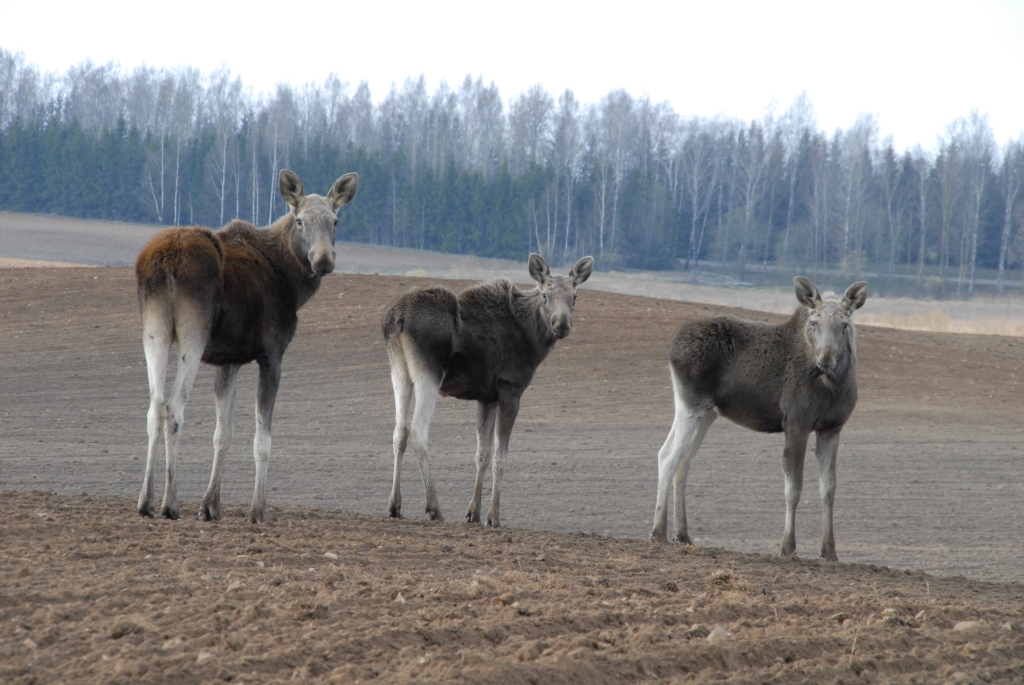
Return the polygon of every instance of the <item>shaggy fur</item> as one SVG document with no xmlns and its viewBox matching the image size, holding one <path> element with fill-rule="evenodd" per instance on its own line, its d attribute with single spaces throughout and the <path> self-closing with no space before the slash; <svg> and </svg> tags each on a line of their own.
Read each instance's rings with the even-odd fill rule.
<svg viewBox="0 0 1024 685">
<path fill-rule="evenodd" d="M 665 541 L 669 479 L 674 481 L 675 540 L 689 544 L 685 511 L 685 486 L 688 468 L 709 426 L 719 414 L 757 432 L 785 432 L 784 466 L 787 508 L 782 555 L 795 553 L 795 511 L 802 487 L 804 457 L 809 434 L 816 432 L 823 514 L 822 558 L 836 560 L 832 521 L 835 486 L 835 459 L 841 430 L 857 402 L 856 357 L 856 332 L 850 317 L 866 300 L 867 284 L 861 281 L 850 286 L 842 299 L 829 292 L 823 297 L 811 281 L 799 277 L 794 280 L 800 306 L 789 320 L 779 325 L 744 321 L 731 316 L 702 319 L 682 324 L 672 343 L 669 356 L 677 411 L 672 428 L 659 454 L 659 484 L 652 540 Z"/>
<path fill-rule="evenodd" d="M 401 517 L 400 471 L 402 458 L 409 444 L 417 455 L 426 491 L 426 510 L 431 519 L 443 520 L 429 470 L 427 446 L 428 429 L 438 394 L 478 402 L 476 477 L 473 497 L 466 513 L 466 521 L 479 522 L 483 478 L 494 455 L 492 497 L 485 525 L 499 527 L 500 483 L 507 454 L 509 436 L 518 412 L 520 399 L 538 367 L 560 338 L 566 337 L 571 330 L 576 288 L 592 274 L 593 258 L 582 258 L 567 276 L 552 276 L 545 261 L 537 254 L 530 255 L 529 270 L 539 287 L 525 292 L 505 279 L 476 285 L 457 296 L 446 288 L 432 288 L 407 294 L 392 304 L 382 317 L 382 331 L 387 344 L 396 402 L 395 463 L 389 510 L 391 517 Z M 411 404 L 412 420 L 407 420 Z"/>
<path fill-rule="evenodd" d="M 217 422 L 214 438 L 214 464 L 210 482 L 198 516 L 208 520 L 220 517 L 220 476 L 223 457 L 232 439 L 231 419 L 237 374 L 241 365 L 255 360 L 259 365 L 255 439 L 256 485 L 249 519 L 254 522 L 266 520 L 265 483 L 271 443 L 271 420 L 281 372 L 281 359 L 297 327 L 297 310 L 316 292 L 324 275 L 333 271 L 336 212 L 356 194 L 357 175 L 348 173 L 335 182 L 326 198 L 315 195 L 305 196 L 301 180 L 289 170 L 280 171 L 279 190 L 292 211 L 272 225 L 261 229 L 237 219 L 218 232 L 199 227 L 166 229 L 154 236 L 137 257 L 136 276 L 150 389 L 150 404 L 147 423 L 149 438 L 145 477 L 138 503 L 139 515 L 154 516 L 153 476 L 158 439 L 163 428 L 166 454 L 166 483 L 161 515 L 175 520 L 179 515 L 175 473 L 179 438 L 184 419 L 184 409 L 201 361 L 218 366 L 215 384 Z M 165 403 L 164 380 L 171 346 L 177 343 L 178 360 L 173 392 Z"/>
</svg>

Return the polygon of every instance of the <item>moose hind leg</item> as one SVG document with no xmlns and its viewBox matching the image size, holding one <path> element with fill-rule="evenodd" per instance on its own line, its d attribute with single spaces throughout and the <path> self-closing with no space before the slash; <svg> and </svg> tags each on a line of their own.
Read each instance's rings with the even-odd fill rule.
<svg viewBox="0 0 1024 685">
<path fill-rule="evenodd" d="M 412 448 L 417 457 L 425 490 L 425 510 L 431 520 L 444 522 L 444 518 L 440 510 L 438 499 L 431 475 L 428 451 L 429 426 L 436 406 L 437 394 L 441 384 L 441 374 L 434 374 L 414 369 L 413 380 L 414 404 L 409 439 Z"/>
<path fill-rule="evenodd" d="M 139 497 L 137 510 L 140 515 L 152 518 L 154 514 L 155 497 L 153 484 L 156 455 L 162 431 L 165 414 L 165 376 L 172 343 L 172 336 L 169 323 L 162 318 L 158 318 L 157 313 L 164 313 L 168 318 L 170 313 L 154 311 L 152 303 L 147 303 L 144 312 L 144 321 L 143 346 L 146 360 L 150 399 L 147 415 L 147 426 L 148 442 L 144 480 Z"/>
<path fill-rule="evenodd" d="M 180 514 L 176 488 L 176 470 L 179 441 L 184 422 L 184 409 L 193 386 L 207 340 L 206 336 L 182 326 L 185 331 L 184 335 L 179 329 L 178 338 L 178 356 L 176 373 L 171 396 L 167 403 L 164 431 L 167 455 L 165 492 L 161 509 L 161 516 L 170 519 L 178 519 Z"/>
<path fill-rule="evenodd" d="M 472 498 L 466 513 L 466 522 L 471 523 L 479 523 L 482 495 L 483 480 L 490 465 L 495 444 L 495 422 L 497 414 L 498 402 L 478 402 L 477 423 L 477 449 L 475 461 L 476 465 L 476 476 Z"/>
<path fill-rule="evenodd" d="M 818 463 L 820 492 L 822 503 L 822 538 L 820 558 L 829 561 L 839 561 L 835 549 L 835 543 L 833 527 L 833 512 L 836 487 L 836 458 L 839 441 L 840 432 L 817 433 L 816 448 L 816 455 Z"/>
<path fill-rule="evenodd" d="M 803 470 L 808 437 L 808 433 L 800 431 L 787 431 L 783 465 L 785 478 L 785 493 L 786 507 L 785 526 L 781 550 L 782 556 L 792 556 L 796 552 L 795 521 L 796 509 L 801 496 L 803 480 Z"/>
<path fill-rule="evenodd" d="M 214 446 L 214 456 L 210 481 L 198 514 L 198 518 L 208 521 L 220 519 L 220 484 L 224 458 L 231 444 L 233 436 L 233 412 L 239 365 L 225 365 L 217 368 L 215 382 L 216 425 L 213 442 Z"/>
<path fill-rule="evenodd" d="M 404 366 L 404 362 L 392 360 L 392 382 L 394 391 L 396 415 L 393 439 L 393 456 L 394 460 L 393 477 L 393 484 L 389 502 L 389 517 L 394 518 L 401 518 L 401 498 L 400 481 L 402 461 L 409 440 L 408 411 L 413 394 L 413 386 Z"/>
<path fill-rule="evenodd" d="M 673 492 L 674 496 L 673 509 L 673 541 L 688 544 L 693 544 L 688 532 L 685 503 L 685 490 L 689 468 L 701 445 L 709 427 L 717 417 L 717 412 L 713 408 L 703 415 L 692 434 L 689 445 L 685 449 L 680 464 L 673 477 Z"/>
<path fill-rule="evenodd" d="M 684 496 L 686 475 L 691 461 L 699 446 L 704 434 L 717 414 L 712 414 L 712 408 L 703 406 L 691 407 L 684 402 L 677 388 L 675 403 L 676 412 L 672 428 L 658 455 L 658 487 L 654 519 L 650 540 L 654 542 L 666 542 L 669 488 L 670 482 L 675 482 L 676 507 L 675 524 L 675 539 L 680 542 L 691 543 L 686 530 Z M 710 421 L 706 418 L 711 413 Z"/>
</svg>

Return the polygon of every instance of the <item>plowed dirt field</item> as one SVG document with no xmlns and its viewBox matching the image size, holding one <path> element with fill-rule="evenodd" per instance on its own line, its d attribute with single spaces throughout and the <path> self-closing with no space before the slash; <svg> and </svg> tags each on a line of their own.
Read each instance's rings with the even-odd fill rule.
<svg viewBox="0 0 1024 685">
<path fill-rule="evenodd" d="M 695 548 L 647 544 L 656 480 L 656 454 L 671 424 L 672 408 L 666 357 L 671 332 L 686 318 L 729 311 L 754 319 L 779 320 L 780 316 L 582 289 L 571 337 L 559 343 L 527 391 L 512 440 L 502 500 L 503 529 L 496 532 L 458 523 L 472 488 L 475 407 L 455 400 L 441 400 L 431 432 L 432 465 L 448 526 L 425 522 L 416 460 L 405 460 L 403 522 L 384 519 L 390 483 L 391 388 L 379 326 L 380 310 L 398 294 L 436 279 L 334 274 L 300 315 L 299 331 L 285 359 L 269 476 L 271 521 L 257 528 L 243 521 L 252 486 L 251 436 L 255 368 L 243 369 L 236 405 L 235 438 L 223 487 L 226 518 L 215 525 L 192 520 L 209 474 L 213 426 L 212 369 L 202 368 L 187 411 L 178 472 L 184 519 L 148 521 L 133 513 L 144 467 L 146 378 L 132 272 L 127 267 L 0 270 L 0 682 L 524 682 L 1009 682 L 1024 680 L 1024 435 L 1020 426 L 1024 339 L 859 328 L 861 400 L 840 446 L 836 522 L 838 564 L 776 557 L 783 521 L 781 437 L 754 434 L 720 419 L 712 428 L 691 472 L 687 502 Z M 820 514 L 813 458 L 809 460 L 797 526 L 799 555 L 816 556 Z"/>
</svg>

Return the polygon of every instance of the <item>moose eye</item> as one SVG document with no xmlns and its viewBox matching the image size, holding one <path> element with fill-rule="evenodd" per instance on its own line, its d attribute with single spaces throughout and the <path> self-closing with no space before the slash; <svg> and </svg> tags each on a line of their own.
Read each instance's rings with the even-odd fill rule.
<svg viewBox="0 0 1024 685">
<path fill-rule="evenodd" d="M 297 218 L 296 218 L 295 222 L 297 227 L 301 228 L 303 227 L 303 223 L 301 219 Z"/>
<path fill-rule="evenodd" d="M 817 320 L 811 320 L 810 319 L 809 324 L 811 327 L 816 327 L 818 323 Z"/>
<path fill-rule="evenodd" d="M 577 299 L 577 295 L 575 294 L 574 293 L 573 299 L 573 303 L 575 303 Z"/>
<path fill-rule="evenodd" d="M 333 223 L 333 226 L 336 227 L 338 223 L 338 221 L 336 218 Z"/>
</svg>

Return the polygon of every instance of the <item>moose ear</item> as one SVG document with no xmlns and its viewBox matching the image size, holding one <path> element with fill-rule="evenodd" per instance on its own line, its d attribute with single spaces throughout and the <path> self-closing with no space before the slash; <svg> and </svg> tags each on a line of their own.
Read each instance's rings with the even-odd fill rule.
<svg viewBox="0 0 1024 685">
<path fill-rule="evenodd" d="M 574 287 L 576 287 L 586 281 L 592 274 L 594 263 L 594 259 L 590 255 L 579 260 L 574 266 L 569 275 Z"/>
<path fill-rule="evenodd" d="M 818 289 L 813 282 L 803 277 L 798 276 L 794 278 L 795 292 L 799 302 L 810 309 L 814 309 L 821 305 L 822 301 L 820 293 Z"/>
<path fill-rule="evenodd" d="M 279 174 L 279 189 L 282 199 L 295 211 L 304 198 L 304 188 L 301 179 L 293 172 L 287 169 L 282 169 Z"/>
<path fill-rule="evenodd" d="M 531 253 L 528 265 L 529 272 L 532 278 L 542 285 L 550 279 L 550 271 L 547 263 L 538 253 Z"/>
<path fill-rule="evenodd" d="M 868 288 L 868 283 L 862 281 L 852 284 L 846 291 L 842 303 L 845 309 L 852 312 L 862 307 L 866 300 Z"/>
<path fill-rule="evenodd" d="M 347 173 L 337 179 L 332 186 L 328 195 L 328 200 L 332 202 L 335 212 L 353 199 L 356 192 L 358 184 L 358 175 L 355 173 Z"/>
</svg>

